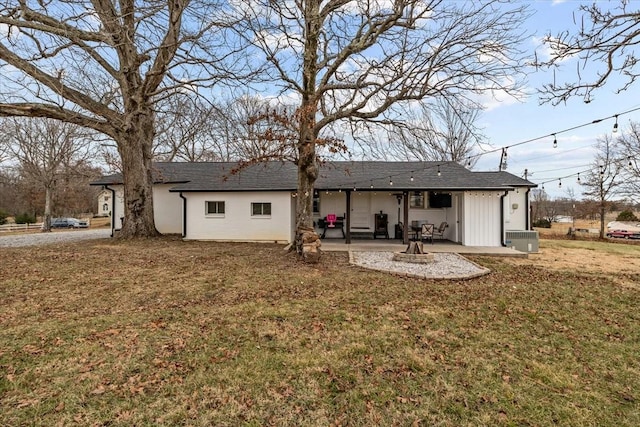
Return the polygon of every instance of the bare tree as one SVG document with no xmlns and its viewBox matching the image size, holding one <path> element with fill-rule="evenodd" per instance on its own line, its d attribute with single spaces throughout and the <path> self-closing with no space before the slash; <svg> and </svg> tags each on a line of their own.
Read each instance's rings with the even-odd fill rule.
<svg viewBox="0 0 640 427">
<path fill-rule="evenodd" d="M 57 187 L 62 184 L 59 180 L 79 163 L 84 163 L 91 155 L 90 146 L 91 140 L 87 130 L 68 123 L 45 119 L 6 118 L 2 120 L 0 138 L 9 142 L 9 150 L 17 162 L 22 175 L 38 185 L 44 192 L 45 205 L 42 231 L 50 231 L 53 195 Z"/>
<path fill-rule="evenodd" d="M 587 173 L 585 178 L 581 182 L 585 189 L 583 195 L 597 203 L 599 208 L 600 228 L 600 239 L 604 238 L 605 216 L 609 202 L 613 196 L 618 194 L 622 181 L 622 169 L 618 152 L 613 139 L 608 134 L 598 139 L 597 152 L 591 170 Z"/>
<path fill-rule="evenodd" d="M 620 162 L 624 169 L 623 190 L 626 196 L 637 203 L 640 192 L 640 123 L 636 122 L 630 122 L 629 127 L 622 130 L 621 135 L 616 139 L 616 143 L 620 146 Z"/>
<path fill-rule="evenodd" d="M 422 104 L 416 116 L 407 122 L 410 126 L 401 127 L 395 126 L 391 127 L 388 137 L 389 141 L 394 141 L 391 146 L 377 147 L 383 156 L 389 155 L 393 158 L 402 158 L 410 160 L 437 161 L 453 161 L 469 167 L 473 166 L 478 159 L 474 154 L 474 147 L 482 144 L 486 139 L 476 124 L 482 111 L 480 106 L 469 102 L 438 98 L 435 102 L 428 104 Z"/>
<path fill-rule="evenodd" d="M 190 94 L 178 94 L 164 100 L 158 105 L 156 135 L 154 146 L 154 158 L 158 160 L 169 161 L 181 160 L 191 162 L 224 160 L 225 155 L 217 150 L 225 146 L 215 145 L 219 141 L 213 137 L 216 120 L 221 116 L 216 106 Z"/>
<path fill-rule="evenodd" d="M 416 101 L 433 97 L 464 99 L 474 93 L 496 90 L 514 94 L 520 86 L 520 68 L 523 64 L 519 47 L 525 36 L 519 28 L 529 14 L 526 5 L 517 4 L 513 7 L 500 1 L 466 2 L 407 0 L 394 1 L 312 0 L 293 2 L 276 2 L 265 0 L 237 0 L 237 9 L 247 16 L 234 28 L 249 46 L 246 50 L 256 58 L 263 57 L 270 66 L 262 76 L 283 94 L 298 100 L 298 129 L 296 143 L 298 174 L 298 196 L 296 203 L 296 246 L 300 251 L 302 232 L 311 228 L 313 187 L 318 175 L 316 143 L 330 127 L 348 123 L 356 131 L 358 126 L 399 124 L 403 122 L 402 112 L 412 108 Z"/>
<path fill-rule="evenodd" d="M 122 237 L 156 235 L 153 216 L 151 163 L 156 117 L 154 106 L 160 99 L 182 91 L 213 84 L 217 79 L 239 75 L 244 64 L 217 29 L 221 27 L 218 19 L 220 4 L 214 1 L 182 0 L 168 1 L 152 0 L 143 2 L 131 0 L 109 1 L 85 0 L 62 0 L 55 2 L 1 2 L 0 7 L 0 24 L 9 30 L 0 43 L 0 67 L 4 79 L 0 95 L 0 116 L 47 117 L 91 128 L 108 136 L 116 143 L 122 167 L 126 220 L 121 232 Z"/>
<path fill-rule="evenodd" d="M 557 67 L 562 61 L 572 58 L 578 58 L 576 73 L 577 82 L 553 83 L 545 84 L 542 91 L 542 100 L 556 104 L 566 101 L 573 96 L 581 96 L 587 103 L 591 101 L 594 90 L 604 86 L 611 75 L 616 74 L 625 77 L 626 81 L 619 91 L 625 90 L 634 83 L 640 74 L 638 68 L 639 62 L 635 50 L 640 40 L 640 9 L 631 10 L 638 4 L 627 0 L 620 0 L 617 7 L 609 9 L 609 2 L 605 5 L 594 2 L 593 4 L 580 6 L 579 28 L 575 32 L 565 31 L 557 35 L 547 35 L 544 41 L 553 53 L 549 61 L 542 61 L 537 65 Z M 586 75 L 582 68 L 587 64 L 591 67 L 601 67 L 594 75 Z"/>
</svg>

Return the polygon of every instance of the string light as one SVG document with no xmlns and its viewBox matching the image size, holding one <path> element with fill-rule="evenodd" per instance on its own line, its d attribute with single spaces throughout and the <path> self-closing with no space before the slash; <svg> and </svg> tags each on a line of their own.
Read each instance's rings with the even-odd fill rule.
<svg viewBox="0 0 640 427">
<path fill-rule="evenodd" d="M 373 188 L 373 184 L 371 180 L 370 187 L 372 190 Z"/>
<path fill-rule="evenodd" d="M 614 117 L 615 121 L 613 128 L 613 132 L 616 132 L 618 128 L 618 116 L 628 114 L 640 110 L 640 107 L 636 107 L 610 116 L 594 120 L 590 122 L 568 128 L 543 136 L 533 138 L 515 143 L 505 147 L 501 147 L 481 153 L 466 157 L 466 165 L 470 167 L 472 164 L 472 160 L 483 156 L 497 152 L 499 150 L 503 152 L 506 158 L 506 148 L 518 146 L 540 140 L 553 135 L 553 147 L 557 149 L 557 134 L 564 133 L 584 127 L 594 124 Z M 441 164 L 437 164 L 437 177 L 443 176 L 440 169 Z M 412 170 L 409 181 L 414 182 L 414 176 L 415 170 Z M 390 180 L 389 185 L 393 186 L 393 176 L 389 176 Z M 628 162 L 629 167 L 633 166 L 630 156 Z M 527 170 L 525 170 L 524 178 L 528 180 Z M 601 166 L 600 174 L 604 176 L 604 171 Z M 425 170 L 431 167 L 433 167 L 428 165 L 424 167 Z M 544 181 L 548 183 L 552 181 Z M 341 192 L 340 188 L 337 192 Z M 568 176 L 574 176 L 574 174 Z"/>
<path fill-rule="evenodd" d="M 558 185 L 560 189 L 562 186 L 562 182 L 560 178 L 559 180 L 559 184 Z"/>
<path fill-rule="evenodd" d="M 577 176 L 577 183 L 580 184 L 581 184 L 580 173 L 578 173 Z"/>
</svg>

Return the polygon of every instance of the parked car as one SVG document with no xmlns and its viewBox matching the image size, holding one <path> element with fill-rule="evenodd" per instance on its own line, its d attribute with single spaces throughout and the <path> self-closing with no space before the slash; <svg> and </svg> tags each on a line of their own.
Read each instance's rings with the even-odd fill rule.
<svg viewBox="0 0 640 427">
<path fill-rule="evenodd" d="M 636 239 L 640 239 L 640 232 L 635 231 L 619 230 L 611 230 L 606 233 L 606 237 L 615 238 Z"/>
<path fill-rule="evenodd" d="M 54 218 L 51 223 L 51 228 L 88 228 L 88 221 L 81 220 L 74 218 Z"/>
</svg>

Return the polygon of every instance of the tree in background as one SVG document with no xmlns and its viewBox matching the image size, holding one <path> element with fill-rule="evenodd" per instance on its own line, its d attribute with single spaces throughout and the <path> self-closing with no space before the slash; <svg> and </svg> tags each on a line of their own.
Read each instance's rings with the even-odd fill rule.
<svg viewBox="0 0 640 427">
<path fill-rule="evenodd" d="M 185 161 L 189 162 L 206 161 L 216 161 L 225 160 L 224 156 L 220 150 L 220 140 L 213 137 L 215 122 L 220 116 L 218 108 L 201 98 L 188 93 L 179 93 L 169 98 L 165 99 L 158 104 L 156 134 L 153 147 L 154 159 L 161 161 Z"/>
<path fill-rule="evenodd" d="M 269 66 L 261 77 L 283 96 L 296 100 L 298 107 L 296 111 L 297 134 L 295 144 L 298 175 L 296 206 L 296 248 L 302 252 L 302 235 L 312 229 L 313 214 L 312 205 L 314 184 L 318 176 L 317 142 L 332 137 L 341 139 L 340 129 L 356 138 L 375 127 L 404 126 L 405 111 L 411 111 L 420 100 L 436 98 L 463 99 L 474 94 L 499 91 L 515 94 L 521 86 L 521 72 L 525 62 L 519 49 L 526 35 L 521 32 L 522 24 L 529 14 L 526 5 L 516 3 L 513 7 L 502 1 L 466 2 L 407 0 L 389 1 L 309 0 L 302 2 L 276 2 L 265 0 L 239 0 L 234 2 L 236 14 L 242 17 L 234 27 L 236 37 L 244 40 L 248 55 L 255 59 L 263 58 Z"/>
<path fill-rule="evenodd" d="M 476 163 L 478 158 L 474 154 L 474 146 L 479 146 L 485 142 L 486 138 L 476 124 L 480 117 L 482 109 L 479 105 L 454 99 L 438 98 L 434 103 L 422 104 L 416 116 L 406 122 L 412 126 L 392 128 L 388 135 L 388 140 L 395 142 L 389 146 L 377 147 L 382 153 L 382 157 L 403 158 L 408 160 L 437 161 L 453 161 L 470 168 Z M 371 145 L 376 146 L 374 140 Z"/>
<path fill-rule="evenodd" d="M 637 216 L 630 210 L 622 210 L 618 215 L 616 219 L 618 221 L 637 221 L 639 220 Z"/>
<path fill-rule="evenodd" d="M 620 148 L 620 162 L 623 167 L 623 189 L 624 193 L 628 198 L 637 203 L 639 202 L 638 196 L 640 193 L 640 123 L 631 121 L 628 127 L 622 129 L 621 135 L 616 139 L 616 143 Z"/>
<path fill-rule="evenodd" d="M 0 127 L 0 137 L 8 142 L 9 149 L 19 168 L 20 175 L 35 183 L 44 193 L 44 214 L 42 231 L 50 231 L 53 196 L 57 188 L 66 188 L 62 181 L 79 164 L 84 163 L 94 154 L 91 150 L 91 137 L 87 130 L 75 125 L 50 119 L 10 118 L 4 118 Z"/>
<path fill-rule="evenodd" d="M 579 6 L 583 18 L 579 20 L 580 26 L 575 33 L 565 31 L 557 35 L 547 35 L 544 41 L 552 53 L 551 60 L 537 64 L 546 67 L 557 67 L 564 60 L 575 57 L 582 63 L 589 63 L 589 67 L 598 65 L 602 67 L 593 75 L 581 75 L 581 65 L 577 69 L 577 82 L 553 83 L 545 84 L 542 90 L 543 100 L 557 104 L 565 101 L 574 96 L 581 96 L 587 103 L 591 101 L 595 90 L 605 85 L 609 77 L 614 73 L 626 77 L 626 82 L 619 90 L 625 90 L 635 82 L 640 74 L 638 58 L 635 51 L 636 47 L 640 42 L 640 12 L 637 8 L 637 3 L 626 0 L 620 0 L 617 7 L 608 9 L 610 2 Z"/>
<path fill-rule="evenodd" d="M 613 196 L 618 195 L 620 191 L 622 183 L 622 167 L 620 163 L 619 153 L 612 137 L 608 135 L 599 138 L 596 148 L 597 152 L 592 167 L 580 184 L 585 188 L 583 195 L 597 203 L 598 207 L 598 214 L 600 221 L 600 233 L 599 237 L 603 240 L 605 233 L 605 216 L 609 203 Z"/>
<path fill-rule="evenodd" d="M 221 24 L 219 19 L 221 4 L 207 0 L 147 1 L 123 0 L 117 1 L 62 0 L 54 2 L 3 2 L 0 6 L 0 24 L 9 30 L 0 42 L 0 71 L 4 79 L 0 91 L 0 116 L 46 117 L 89 128 L 108 136 L 116 144 L 124 182 L 125 221 L 120 237 L 153 236 L 157 233 L 154 225 L 152 191 L 152 149 L 156 128 L 156 105 L 159 100 L 185 90 L 194 91 L 197 86 L 211 85 L 220 79 L 229 77 L 240 78 L 243 66 L 252 59 L 245 55 L 235 55 L 233 41 L 218 35 L 218 28 L 232 23 Z"/>
</svg>

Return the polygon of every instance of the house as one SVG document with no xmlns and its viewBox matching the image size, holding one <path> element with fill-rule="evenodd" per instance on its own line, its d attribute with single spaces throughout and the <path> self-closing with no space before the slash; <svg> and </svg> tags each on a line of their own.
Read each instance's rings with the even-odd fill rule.
<svg viewBox="0 0 640 427">
<path fill-rule="evenodd" d="M 400 238 L 405 242 L 410 238 L 411 226 L 423 223 L 440 224 L 447 221 L 444 238 L 466 246 L 504 246 L 506 233 L 511 230 L 529 230 L 529 191 L 535 184 L 506 172 L 473 172 L 454 162 L 396 162 L 354 161 L 350 162 L 328 162 L 321 164 L 314 192 L 314 220 L 318 232 L 329 238 L 343 238 L 349 243 L 354 238 Z M 154 163 L 154 221 L 159 232 L 164 234 L 177 233 L 189 240 L 292 242 L 294 238 L 297 174 L 296 165 L 286 162 L 266 162 L 239 168 L 237 163 Z M 124 209 L 122 178 L 118 174 L 105 177 L 91 184 L 100 185 L 112 195 L 112 231 L 121 229 Z M 387 223 L 387 233 L 380 233 L 375 228 Z M 335 220 L 334 227 L 327 227 L 327 217 Z"/>
<path fill-rule="evenodd" d="M 104 189 L 99 193 L 97 201 L 97 216 L 110 216 L 112 208 L 112 201 L 113 195 L 111 191 Z"/>
</svg>

